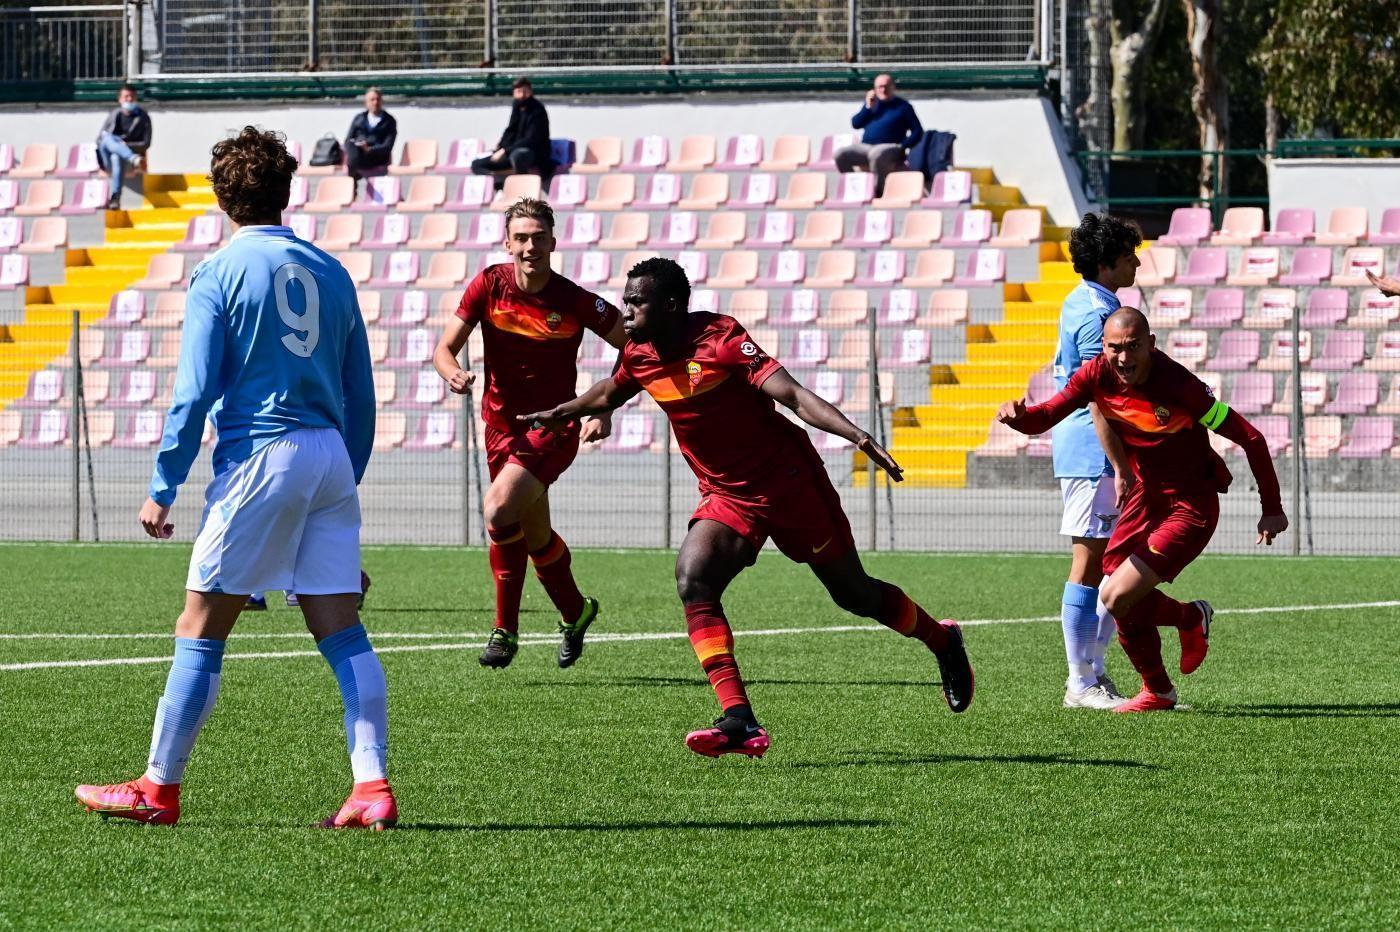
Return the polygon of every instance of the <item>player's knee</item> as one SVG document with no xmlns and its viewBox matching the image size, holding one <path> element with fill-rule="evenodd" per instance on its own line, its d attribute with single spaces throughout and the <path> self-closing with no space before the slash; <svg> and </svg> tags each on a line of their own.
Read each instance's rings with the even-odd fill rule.
<svg viewBox="0 0 1400 932">
<path fill-rule="evenodd" d="M 836 605 L 848 613 L 862 617 L 873 618 L 878 617 L 880 610 L 880 601 L 878 591 L 872 580 L 869 585 L 842 585 L 830 588 L 829 593 Z"/>
<path fill-rule="evenodd" d="M 703 601 L 714 601 L 719 597 L 719 593 L 695 562 L 682 559 L 677 563 L 676 570 L 677 591 L 681 601 L 686 604 Z"/>
<path fill-rule="evenodd" d="M 1117 586 L 1111 578 L 1104 581 L 1099 588 L 1099 598 L 1110 615 L 1121 622 L 1129 607 L 1127 597 L 1127 593 L 1123 586 Z"/>
<path fill-rule="evenodd" d="M 501 527 L 505 525 L 515 523 L 519 518 L 518 509 L 514 508 L 506 495 L 497 493 L 493 490 L 489 490 L 483 501 L 483 516 L 488 527 Z"/>
</svg>

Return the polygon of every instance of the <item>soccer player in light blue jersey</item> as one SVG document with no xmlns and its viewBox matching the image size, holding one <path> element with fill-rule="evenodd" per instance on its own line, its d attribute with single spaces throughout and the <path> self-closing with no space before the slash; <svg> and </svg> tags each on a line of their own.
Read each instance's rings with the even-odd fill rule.
<svg viewBox="0 0 1400 932">
<path fill-rule="evenodd" d="M 1072 538 L 1072 563 L 1062 597 L 1062 625 L 1068 668 L 1064 707 L 1071 708 L 1112 709 L 1126 701 L 1106 673 L 1106 652 L 1115 632 L 1115 623 L 1098 598 L 1098 588 L 1103 576 L 1102 559 L 1118 515 L 1120 498 L 1131 476 L 1120 443 L 1092 402 L 1059 422 L 1052 430 L 1053 468 L 1064 498 L 1061 534 Z M 1116 290 L 1133 285 L 1139 262 L 1135 253 L 1143 238 L 1136 226 L 1113 216 L 1088 213 L 1070 234 L 1069 247 L 1074 269 L 1084 278 L 1063 301 L 1053 375 L 1057 390 L 1062 390 L 1079 368 L 1102 353 L 1104 320 L 1121 306 Z"/>
<path fill-rule="evenodd" d="M 356 605 L 360 592 L 360 513 L 357 490 L 373 448 L 375 402 L 368 342 L 353 283 L 337 260 L 295 236 L 281 221 L 296 165 L 279 134 L 248 128 L 214 146 L 210 176 L 218 202 L 235 227 L 231 243 L 198 265 L 191 277 L 175 389 L 149 491 L 138 521 L 151 537 L 172 537 L 169 511 L 199 450 L 206 417 L 212 415 L 218 438 L 203 516 L 186 580 L 186 607 L 177 622 L 174 663 L 157 710 L 147 770 L 141 778 L 124 784 L 76 787 L 77 798 L 93 812 L 150 823 L 173 824 L 180 818 L 180 788 L 193 745 L 215 702 L 226 641 L 249 594 L 275 588 L 296 591 L 305 620 L 340 687 L 354 786 L 349 798 L 323 826 L 383 829 L 396 823 L 397 807 L 385 775 L 387 708 L 384 672 L 359 620 Z"/>
</svg>

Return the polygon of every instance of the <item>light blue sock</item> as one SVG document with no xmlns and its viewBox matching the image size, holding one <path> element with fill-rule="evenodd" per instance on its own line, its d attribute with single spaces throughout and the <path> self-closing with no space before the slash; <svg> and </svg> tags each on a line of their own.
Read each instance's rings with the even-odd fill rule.
<svg viewBox="0 0 1400 932">
<path fill-rule="evenodd" d="M 219 687 L 225 642 L 211 639 L 176 638 L 174 662 L 168 676 L 165 691 L 158 704 L 146 776 L 153 782 L 161 784 L 181 784 L 194 743 L 215 703 Z"/>
<path fill-rule="evenodd" d="M 1097 681 L 1091 659 L 1094 654 L 1099 625 L 1096 608 L 1098 600 L 1097 588 L 1066 582 L 1062 599 L 1062 627 L 1069 673 L 1066 687 L 1079 692 L 1086 689 Z"/>
<path fill-rule="evenodd" d="M 318 647 L 332 669 L 340 688 L 344 706 L 344 721 L 354 783 L 385 779 L 387 746 L 387 710 L 386 683 L 382 667 L 362 625 L 358 624 L 322 640 Z"/>
</svg>

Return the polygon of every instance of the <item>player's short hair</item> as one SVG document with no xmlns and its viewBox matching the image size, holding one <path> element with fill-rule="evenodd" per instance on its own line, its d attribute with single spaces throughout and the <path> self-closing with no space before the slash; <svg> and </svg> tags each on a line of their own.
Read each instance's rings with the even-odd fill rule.
<svg viewBox="0 0 1400 932">
<path fill-rule="evenodd" d="M 365 89 L 365 96 L 367 96 L 371 93 L 379 94 L 382 99 L 383 95 L 382 90 L 377 86 L 371 86 Z"/>
<path fill-rule="evenodd" d="M 119 88 L 119 95 L 126 92 L 130 92 L 135 96 L 139 97 L 139 89 L 130 83 L 124 83 Z"/>
<path fill-rule="evenodd" d="M 1071 231 L 1069 241 L 1070 255 L 1075 271 L 1088 280 L 1096 278 L 1101 266 L 1112 266 L 1124 256 L 1135 252 L 1142 242 L 1142 232 L 1135 222 L 1107 214 L 1087 213 L 1077 227 Z"/>
<path fill-rule="evenodd" d="M 532 83 L 529 77 L 522 76 L 515 79 L 512 84 L 512 88 L 528 88 L 532 89 Z"/>
<path fill-rule="evenodd" d="M 510 224 L 515 219 L 527 218 L 536 220 L 548 229 L 551 235 L 555 228 L 555 219 L 553 210 L 547 202 L 539 198 L 522 197 L 507 207 L 504 213 L 506 228 L 508 232 Z"/>
<path fill-rule="evenodd" d="M 685 271 L 681 265 L 673 260 L 662 257 L 650 257 L 639 262 L 628 271 L 628 278 L 650 278 L 660 292 L 659 296 L 665 298 L 674 298 L 678 309 L 683 311 L 688 308 L 691 291 L 691 285 Z"/>
<path fill-rule="evenodd" d="M 234 223 L 241 225 L 266 221 L 282 212 L 288 205 L 291 181 L 299 163 L 287 152 L 284 135 L 246 125 L 240 133 L 216 143 L 212 149 L 210 177 L 220 207 Z"/>
</svg>

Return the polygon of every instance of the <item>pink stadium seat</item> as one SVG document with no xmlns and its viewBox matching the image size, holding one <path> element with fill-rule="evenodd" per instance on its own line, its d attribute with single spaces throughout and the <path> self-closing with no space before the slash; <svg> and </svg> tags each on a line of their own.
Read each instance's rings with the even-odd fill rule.
<svg viewBox="0 0 1400 932">
<path fill-rule="evenodd" d="M 693 176 L 688 195 L 680 200 L 676 205 L 679 209 L 689 211 L 709 211 L 718 209 L 729 200 L 730 191 L 729 176 L 725 174 L 702 172 Z"/>
<path fill-rule="evenodd" d="M 1289 272 L 1280 276 L 1278 280 L 1279 285 L 1296 286 L 1315 286 L 1331 276 L 1332 266 L 1332 249 L 1324 247 L 1300 247 L 1294 251 Z"/>
<path fill-rule="evenodd" d="M 434 139 L 408 139 L 401 150 L 399 163 L 390 167 L 389 172 L 393 175 L 421 175 L 436 168 L 438 159 L 438 142 Z"/>
<path fill-rule="evenodd" d="M 191 218 L 189 222 L 183 239 L 173 245 L 174 250 L 182 252 L 206 253 L 215 250 L 223 239 L 224 231 L 223 217 L 215 214 L 207 214 Z"/>
<path fill-rule="evenodd" d="M 757 169 L 761 171 L 780 171 L 789 172 L 801 169 L 808 163 L 811 157 L 811 146 L 809 137 L 802 135 L 786 135 L 777 137 L 772 151 L 769 156 L 758 163 Z"/>
<path fill-rule="evenodd" d="M 0 174 L 8 173 L 14 165 L 14 150 L 12 144 L 8 143 L 0 143 Z"/>
<path fill-rule="evenodd" d="M 989 457 L 1018 457 L 1029 443 L 1029 437 L 993 419 L 990 425 L 987 440 L 974 451 L 978 456 Z"/>
<path fill-rule="evenodd" d="M 432 369 L 424 369 L 407 374 L 408 382 L 403 402 L 406 407 L 417 408 L 439 407 L 446 399 L 446 384 Z"/>
<path fill-rule="evenodd" d="M 614 170 L 621 164 L 623 156 L 623 140 L 615 135 L 591 138 L 585 145 L 582 158 L 572 166 L 571 171 L 577 174 L 602 174 Z"/>
<path fill-rule="evenodd" d="M 306 178 L 299 175 L 292 178 L 289 190 L 288 212 L 303 209 L 308 199 L 308 191 L 309 183 Z"/>
<path fill-rule="evenodd" d="M 627 172 L 648 172 L 657 170 L 669 160 L 669 142 L 665 137 L 654 135 L 639 138 L 633 142 L 631 158 L 618 169 Z"/>
<path fill-rule="evenodd" d="M 134 369 L 124 373 L 121 377 L 117 391 L 107 404 L 119 407 L 144 407 L 151 404 L 155 399 L 157 388 L 157 374 L 149 369 Z"/>
<path fill-rule="evenodd" d="M 1338 456 L 1343 459 L 1375 459 L 1390 453 L 1395 446 L 1395 422 L 1389 417 L 1368 416 L 1355 419 L 1345 440 L 1338 452 Z"/>
<path fill-rule="evenodd" d="M 931 355 L 931 342 L 929 332 L 923 329 L 906 329 L 895 334 L 892 357 L 890 365 L 896 368 L 907 368 L 927 365 Z"/>
<path fill-rule="evenodd" d="M 869 362 L 869 336 L 867 332 L 849 330 L 839 336 L 836 348 L 831 354 L 826 364 L 826 368 L 836 370 L 867 370 Z M 867 389 L 863 394 L 868 403 L 869 393 Z"/>
<path fill-rule="evenodd" d="M 1294 289 L 1264 288 L 1256 292 L 1255 303 L 1249 315 L 1245 317 L 1242 323 L 1246 328 L 1273 329 L 1289 325 L 1297 311 L 1297 293 Z"/>
<path fill-rule="evenodd" d="M 417 233 L 406 242 L 406 248 L 417 251 L 435 251 L 447 249 L 457 241 L 459 229 L 459 223 L 457 214 L 435 213 L 424 218 Z"/>
<path fill-rule="evenodd" d="M 587 178 L 581 175 L 565 174 L 557 174 L 552 178 L 548 200 L 552 207 L 557 210 L 579 207 L 587 200 L 588 192 L 588 185 Z"/>
<path fill-rule="evenodd" d="M 785 210 L 809 210 L 818 207 L 827 199 L 827 175 L 814 172 L 798 172 L 789 176 L 788 183 L 784 196 L 776 202 L 776 206 Z"/>
<path fill-rule="evenodd" d="M 398 411 L 386 411 L 379 414 L 377 419 L 373 450 L 379 452 L 402 447 L 406 437 L 406 416 L 404 412 Z"/>
<path fill-rule="evenodd" d="M 433 253 L 430 257 L 427 269 L 416 281 L 418 288 L 434 290 L 455 290 L 464 284 L 468 275 L 468 266 L 466 254 L 454 251 Z"/>
<path fill-rule="evenodd" d="M 760 136 L 753 134 L 746 134 L 729 138 L 725 146 L 725 154 L 714 167 L 716 171 L 726 171 L 743 172 L 753 170 L 764 158 L 764 143 Z"/>
<path fill-rule="evenodd" d="M 808 213 L 805 218 L 802 233 L 793 240 L 792 245 L 795 249 L 817 250 L 830 248 L 842 239 L 844 232 L 844 215 L 841 211 L 827 210 L 815 210 Z"/>
<path fill-rule="evenodd" d="M 0 179 L 0 212 L 9 212 L 17 205 L 19 198 L 19 186 L 18 182 L 6 179 Z"/>
<path fill-rule="evenodd" d="M 10 291 L 27 284 L 29 280 L 29 260 L 27 256 L 16 254 L 6 254 L 0 257 L 0 291 Z"/>
<path fill-rule="evenodd" d="M 1336 415 L 1357 415 L 1366 414 L 1380 403 L 1380 393 L 1379 378 L 1374 372 L 1346 372 L 1340 377 L 1334 397 L 1325 407 L 1325 413 Z"/>
<path fill-rule="evenodd" d="M 709 265 L 707 253 L 693 250 L 685 250 L 676 253 L 675 260 L 686 273 L 688 280 L 693 284 L 700 284 L 707 281 Z"/>
<path fill-rule="evenodd" d="M 829 335 L 823 330 L 809 328 L 799 330 L 793 339 L 791 352 L 781 357 L 788 368 L 809 369 L 825 364 L 830 354 L 830 346 Z"/>
<path fill-rule="evenodd" d="M 20 407 L 44 407 L 56 405 L 64 401 L 66 393 L 65 374 L 57 369 L 49 368 L 34 373 L 30 376 L 27 392 L 15 403 Z"/>
<path fill-rule="evenodd" d="M 823 370 L 815 373 L 811 380 L 810 389 L 815 394 L 832 405 L 840 405 L 845 399 L 845 375 L 841 372 L 830 370 Z"/>
<path fill-rule="evenodd" d="M 584 207 L 589 210 L 600 211 L 609 211 L 622 210 L 632 203 L 636 196 L 636 178 L 629 174 L 609 174 L 602 177 L 594 194 L 585 202 Z"/>
<path fill-rule="evenodd" d="M 327 218 L 321 234 L 316 242 L 321 249 L 333 252 L 342 252 L 357 248 L 364 237 L 364 218 L 362 214 L 346 214 L 334 214 Z M 391 242 L 383 242 L 382 237 L 379 243 L 366 243 L 367 248 L 376 245 L 389 249 L 398 244 Z M 394 214 L 395 225 L 400 233 L 404 233 L 404 219 Z"/>
<path fill-rule="evenodd" d="M 436 341 L 436 335 L 427 328 L 415 328 L 405 332 L 398 341 L 395 354 L 385 360 L 385 364 L 393 368 L 418 368 L 429 364 Z"/>
<path fill-rule="evenodd" d="M 434 410 L 426 413 L 420 420 L 412 438 L 406 440 L 403 444 L 403 449 L 418 452 L 429 452 L 452 448 L 456 438 L 457 417 L 453 411 Z"/>
<path fill-rule="evenodd" d="M 1352 321 L 1353 325 L 1368 328 L 1379 328 L 1392 326 L 1400 316 L 1400 296 L 1388 297 L 1376 289 L 1369 289 L 1361 294 L 1358 313 Z M 1332 325 L 1339 322 L 1333 320 Z"/>
<path fill-rule="evenodd" d="M 871 210 L 862 212 L 858 215 L 856 230 L 853 236 L 845 237 L 843 241 L 844 245 L 855 248 L 878 249 L 888 244 L 893 234 L 894 223 L 892 213 L 884 210 Z"/>
<path fill-rule="evenodd" d="M 425 213 L 440 210 L 447 198 L 447 178 L 437 175 L 415 177 L 410 180 L 407 193 L 397 207 L 399 211 L 414 213 Z"/>
<path fill-rule="evenodd" d="M 366 284 L 373 274 L 374 258 L 373 254 L 367 251 L 351 251 L 335 254 L 335 258 L 340 262 L 353 282 L 358 286 Z"/>
<path fill-rule="evenodd" d="M 145 317 L 146 303 L 144 293 L 132 290 L 123 290 L 114 295 L 110 300 L 107 316 L 97 324 L 102 327 L 125 328 L 139 325 Z"/>
<path fill-rule="evenodd" d="M 185 272 L 184 256 L 166 253 L 153 256 L 149 262 L 145 278 L 128 286 L 134 289 L 157 291 L 168 290 L 183 280 Z"/>
<path fill-rule="evenodd" d="M 767 290 L 737 290 L 730 298 L 727 313 L 739 320 L 741 324 L 747 328 L 758 326 L 769 319 L 769 296 Z M 718 293 L 709 288 L 692 292 L 691 311 L 718 310 Z"/>
<path fill-rule="evenodd" d="M 1235 376 L 1229 399 L 1229 406 L 1243 415 L 1251 415 L 1263 413 L 1275 402 L 1275 378 L 1270 372 L 1244 371 Z"/>
<path fill-rule="evenodd" d="M 834 196 L 826 201 L 825 206 L 848 209 L 863 208 L 869 205 L 874 195 L 875 179 L 873 174 L 866 172 L 854 172 L 839 176 Z"/>
<path fill-rule="evenodd" d="M 470 174 L 472 161 L 485 155 L 489 155 L 491 151 L 483 140 L 471 138 L 454 140 L 449 146 L 447 158 L 444 163 L 438 167 L 438 171 L 449 174 Z"/>
<path fill-rule="evenodd" d="M 421 327 L 427 322 L 429 311 L 429 297 L 425 290 L 407 289 L 398 292 L 395 297 L 393 306 L 386 318 L 381 321 L 381 325 L 389 327 Z"/>
<path fill-rule="evenodd" d="M 1153 293 L 1153 303 L 1151 315 L 1151 322 L 1154 330 L 1160 327 L 1175 327 L 1184 324 L 1192 317 L 1192 293 L 1190 289 L 1176 288 L 1162 288 Z M 1200 327 L 1207 324 L 1197 322 Z"/>
<path fill-rule="evenodd" d="M 1140 308 L 1144 306 L 1143 299 L 1143 295 L 1140 289 L 1134 286 L 1119 289 L 1116 294 L 1121 306 Z"/>
<path fill-rule="evenodd" d="M 664 217 L 660 229 L 646 244 L 652 248 L 677 249 L 692 245 L 698 237 L 699 221 L 696 213 L 689 210 L 668 212 Z"/>
<path fill-rule="evenodd" d="M 920 251 L 916 256 L 913 272 L 904 278 L 902 283 L 905 288 L 940 288 L 954 278 L 956 257 L 954 251 L 946 249 L 929 249 Z"/>
<path fill-rule="evenodd" d="M 835 171 L 834 153 L 840 149 L 849 146 L 857 140 L 854 133 L 847 132 L 824 137 L 819 147 L 817 158 L 808 166 L 811 170 L 820 171 Z"/>
<path fill-rule="evenodd" d="M 1206 365 L 1207 369 L 1217 371 L 1236 371 L 1248 369 L 1259 360 L 1260 350 L 1260 333 L 1253 331 L 1232 331 L 1223 332 L 1216 352 Z"/>
<path fill-rule="evenodd" d="M 1349 296 L 1346 290 L 1338 288 L 1315 288 L 1310 291 L 1307 308 L 1300 321 L 1300 326 L 1309 329 L 1329 329 L 1344 322 L 1348 315 Z"/>
<path fill-rule="evenodd" d="M 1202 308 L 1195 313 L 1192 321 L 1194 326 L 1211 329 L 1224 329 L 1237 325 L 1244 316 L 1244 291 L 1236 288 L 1215 288 L 1207 291 Z"/>
<path fill-rule="evenodd" d="M 943 328 L 957 327 L 967 323 L 969 316 L 969 297 L 966 291 L 961 289 L 939 289 L 931 294 L 928 309 L 919 319 L 919 324 L 924 327 Z"/>
<path fill-rule="evenodd" d="M 1212 231 L 1212 222 L 1210 210 L 1206 208 L 1176 208 L 1172 213 L 1167 234 L 1157 239 L 1159 244 L 1165 246 L 1192 247 L 1209 238 Z"/>
<path fill-rule="evenodd" d="M 31 143 L 26 145 L 19 164 L 9 171 L 10 178 L 21 179 L 30 179 L 41 178 L 55 172 L 58 167 L 58 146 L 50 143 Z"/>
<path fill-rule="evenodd" d="M 878 209 L 906 209 L 918 203 L 924 196 L 924 180 L 922 172 L 906 170 L 890 172 L 886 177 L 882 194 L 871 201 L 871 206 Z"/>
<path fill-rule="evenodd" d="M 64 185 L 62 181 L 51 179 L 33 180 L 25 190 L 23 202 L 13 208 L 13 213 L 18 216 L 43 216 L 58 210 L 62 204 Z"/>
<path fill-rule="evenodd" d="M 1400 378 L 1393 378 L 1383 400 L 1376 406 L 1376 413 L 1386 415 L 1400 415 Z"/>
<path fill-rule="evenodd" d="M 381 288 L 401 287 L 416 280 L 419 275 L 419 260 L 417 254 L 407 251 L 398 251 L 387 254 L 382 262 L 380 274 L 369 281 L 370 287 Z"/>
<path fill-rule="evenodd" d="M 1310 361 L 1312 353 L 1312 334 L 1308 331 L 1302 331 L 1299 335 L 1296 347 L 1291 331 L 1281 330 L 1273 333 L 1269 342 L 1270 353 L 1258 361 L 1259 368 L 1269 371 L 1286 371 L 1292 368 L 1295 354 L 1301 364 L 1305 365 Z"/>
<path fill-rule="evenodd" d="M 1263 234 L 1262 241 L 1264 245 L 1283 246 L 1296 246 L 1301 245 L 1314 236 L 1315 218 L 1311 208 L 1287 208 L 1279 211 L 1274 229 Z"/>
<path fill-rule="evenodd" d="M 151 351 L 151 330 L 131 329 L 115 334 L 115 339 L 108 342 L 107 351 L 100 363 L 103 368 L 138 366 L 146 363 Z"/>
<path fill-rule="evenodd" d="M 491 179 L 484 176 L 469 175 L 462 179 L 456 198 L 446 206 L 446 210 L 460 212 L 470 212 L 479 210 L 490 202 L 493 192 Z"/>
<path fill-rule="evenodd" d="M 498 212 L 476 214 L 468 219 L 466 229 L 455 245 L 457 249 L 478 250 L 500 249 L 505 237 L 505 228 L 504 217 Z M 567 237 L 570 226 L 579 214 L 571 214 L 565 224 L 565 233 Z M 594 238 L 596 241 L 596 215 L 589 215 L 595 222 Z M 576 245 L 570 242 L 566 245 Z"/>
<path fill-rule="evenodd" d="M 108 181 L 99 178 L 84 181 L 73 188 L 69 202 L 60 208 L 60 214 L 71 215 L 90 214 L 105 208 L 108 198 Z"/>
<path fill-rule="evenodd" d="M 966 246 L 977 246 L 983 244 L 992 236 L 993 218 L 990 210 L 980 209 L 959 211 L 954 218 L 952 228 L 942 241 L 943 247 Z"/>
<path fill-rule="evenodd" d="M 1234 207 L 1226 210 L 1223 217 L 1220 230 L 1210 237 L 1211 244 L 1218 246 L 1250 246 L 1262 236 L 1264 227 L 1264 216 L 1263 209 L 1259 207 Z"/>
<path fill-rule="evenodd" d="M 1153 287 L 1161 285 L 1175 276 L 1176 268 L 1176 250 L 1153 245 L 1139 252 L 1140 265 L 1136 277 L 1136 284 L 1141 287 Z"/>
<path fill-rule="evenodd" d="M 1281 416 L 1272 415 L 1261 417 L 1254 421 L 1254 425 L 1264 436 L 1269 446 L 1271 456 L 1277 458 L 1287 451 L 1291 445 L 1291 438 L 1289 418 Z"/>
<path fill-rule="evenodd" d="M 1337 207 L 1330 212 L 1327 230 L 1316 234 L 1315 243 L 1320 246 L 1352 246 L 1367 235 L 1368 221 L 1368 210 L 1364 207 Z"/>
<path fill-rule="evenodd" d="M 906 267 L 905 253 L 899 250 L 881 249 L 868 254 L 863 273 L 859 274 L 855 280 L 855 284 L 866 287 L 890 287 L 905 279 Z"/>
<path fill-rule="evenodd" d="M 491 201 L 491 210 L 502 211 L 521 198 L 541 198 L 541 181 L 540 176 L 531 174 L 518 174 L 506 177 L 502 188 Z M 483 176 L 479 176 L 484 180 L 490 182 Z"/>
<path fill-rule="evenodd" d="M 738 197 L 730 200 L 727 206 L 731 208 L 746 209 L 765 209 L 776 201 L 778 187 L 776 177 L 769 173 L 750 173 L 744 177 L 741 183 Z M 804 173 L 799 172 L 790 177 L 795 178 Z"/>
<path fill-rule="evenodd" d="M 1052 372 L 1048 366 L 1033 373 L 1029 379 L 1026 387 L 1025 396 L 1030 404 L 1041 404 L 1053 397 L 1057 392 Z"/>
<path fill-rule="evenodd" d="M 1214 247 L 1197 247 L 1190 252 L 1187 261 L 1187 268 L 1176 276 L 1175 283 L 1180 286 L 1206 286 L 1215 284 L 1225 277 L 1228 266 L 1228 253 L 1224 248 Z"/>
<path fill-rule="evenodd" d="M 791 287 L 802 281 L 806 275 L 806 255 L 796 250 L 787 249 L 776 252 L 769 258 L 767 274 L 753 283 L 759 287 Z"/>
<path fill-rule="evenodd" d="M 959 170 L 949 170 L 935 174 L 929 195 L 922 202 L 922 206 L 932 208 L 951 208 L 970 203 L 973 195 L 973 180 L 970 172 Z"/>
<path fill-rule="evenodd" d="M 397 177 L 380 176 L 364 178 L 360 198 L 353 203 L 352 210 L 357 211 L 379 212 L 396 207 L 401 199 L 401 180 Z"/>
<path fill-rule="evenodd" d="M 715 163 L 717 146 L 715 136 L 686 136 L 682 141 L 676 157 L 665 163 L 665 170 L 675 172 L 690 172 L 707 170 Z"/>
<path fill-rule="evenodd" d="M 825 250 L 819 254 L 815 268 L 807 277 L 805 283 L 807 287 L 828 289 L 843 288 L 854 280 L 856 273 L 856 255 L 854 251 L 842 249 Z"/>
<path fill-rule="evenodd" d="M 671 210 L 680 198 L 682 190 L 682 182 L 680 177 L 672 172 L 655 173 L 646 179 L 642 196 L 631 205 L 634 210 Z"/>
<path fill-rule="evenodd" d="M 644 213 L 626 212 L 615 214 L 612 218 L 608 234 L 598 242 L 598 248 L 604 250 L 635 250 L 647 241 L 650 230 L 650 216 Z"/>
<path fill-rule="evenodd" d="M 1400 331 L 1391 330 L 1384 332 L 1378 336 L 1374 353 L 1365 363 L 1365 368 L 1369 370 L 1390 371 L 1400 371 Z"/>
<path fill-rule="evenodd" d="M 1017 209 L 1007 210 L 1002 218 L 999 233 L 989 241 L 989 245 L 1000 248 L 1016 248 L 1028 246 L 1041 240 L 1043 217 L 1039 209 Z"/>
<path fill-rule="evenodd" d="M 1383 213 L 1379 229 L 1370 233 L 1366 241 L 1372 245 L 1395 245 L 1400 244 L 1400 207 L 1392 207 L 1386 209 Z"/>
<path fill-rule="evenodd" d="M 1306 419 L 1305 441 L 1306 445 L 1306 455 L 1308 459 L 1329 457 L 1340 449 L 1343 438 L 1341 418 L 1323 415 Z"/>
<path fill-rule="evenodd" d="M 819 327 L 848 331 L 855 329 L 864 330 L 869 319 L 870 309 L 870 297 L 864 289 L 841 289 L 832 292 L 827 301 L 825 309 L 816 321 Z"/>
<path fill-rule="evenodd" d="M 314 198 L 306 203 L 302 209 L 315 213 L 337 213 L 349 209 L 354 196 L 354 181 L 347 176 L 330 176 L 321 179 L 317 185 Z"/>
<path fill-rule="evenodd" d="M 18 441 L 18 446 L 40 448 L 66 445 L 69 437 L 69 425 L 67 413 L 54 409 L 33 414 L 27 428 Z"/>
<path fill-rule="evenodd" d="M 1312 360 L 1311 367 L 1316 370 L 1331 371 L 1346 371 L 1360 366 L 1365 358 L 1366 334 L 1358 330 L 1333 330 L 1325 333 L 1322 350 L 1320 354 Z"/>
<path fill-rule="evenodd" d="M 1268 284 L 1278 277 L 1280 269 L 1279 247 L 1248 247 L 1241 251 L 1238 267 L 1226 280 L 1228 285 L 1249 286 L 1262 286 Z"/>
<path fill-rule="evenodd" d="M 743 245 L 751 249 L 782 249 L 792 242 L 795 234 L 795 223 L 793 215 L 787 211 L 767 211 L 759 217 L 757 226 L 753 234 L 744 240 Z"/>
<path fill-rule="evenodd" d="M 1318 372 L 1304 371 L 1298 383 L 1299 388 L 1295 393 L 1295 383 L 1291 374 L 1285 381 L 1284 389 L 1271 410 L 1276 414 L 1289 414 L 1293 411 L 1295 396 L 1301 399 L 1304 414 L 1309 415 L 1316 413 L 1328 402 L 1329 384 L 1326 374 Z"/>
<path fill-rule="evenodd" d="M 600 215 L 596 213 L 579 211 L 568 214 L 557 235 L 559 249 L 578 249 L 595 247 L 601 237 L 602 225 Z M 486 235 L 494 236 L 497 244 L 503 239 L 504 233 L 503 220 L 498 234 L 494 227 Z M 494 219 L 499 215 L 483 215 L 480 219 L 485 220 L 488 216 Z"/>
<path fill-rule="evenodd" d="M 589 250 L 579 254 L 575 262 L 572 277 L 575 282 L 582 285 L 599 285 L 608 281 L 611 273 L 611 260 L 608 254 L 595 250 Z"/>
<path fill-rule="evenodd" d="M 954 284 L 960 287 L 968 287 L 990 285 L 1003 281 L 1005 277 L 1005 254 L 1001 249 L 983 248 L 973 251 L 968 257 L 963 274 L 954 278 Z"/>
<path fill-rule="evenodd" d="M 655 418 L 651 413 L 630 412 L 619 415 L 616 419 L 612 437 L 604 443 L 612 451 L 624 453 L 634 453 L 650 450 L 655 442 Z"/>
<path fill-rule="evenodd" d="M 747 227 L 746 215 L 736 211 L 722 211 L 709 214 L 706 221 L 705 234 L 695 242 L 696 248 L 718 250 L 732 249 L 744 240 Z"/>
<path fill-rule="evenodd" d="M 722 254 L 716 274 L 710 278 L 709 285 L 713 288 L 744 288 L 750 286 L 758 276 L 758 254 L 750 250 L 731 250 Z"/>
<path fill-rule="evenodd" d="M 1344 254 L 1340 269 L 1331 279 L 1331 285 L 1338 287 L 1363 287 L 1369 285 L 1370 281 L 1366 274 L 1368 271 L 1380 276 L 1384 271 L 1384 248 L 1373 246 L 1348 248 Z"/>
<path fill-rule="evenodd" d="M 912 210 L 905 213 L 900 233 L 890 241 L 889 245 L 899 249 L 922 249 L 930 247 L 941 239 L 943 216 L 939 210 Z"/>
<path fill-rule="evenodd" d="M 113 438 L 111 445 L 116 448 L 128 449 L 153 447 L 161 441 L 164 422 L 164 413 L 157 410 L 146 409 L 135 412 L 127 420 L 126 427 L 122 434 Z"/>
<path fill-rule="evenodd" d="M 23 255 L 52 254 L 68 246 L 68 220 L 62 217 L 40 217 L 33 221 L 27 239 L 19 245 L 18 252 Z M 13 222 L 18 223 L 18 218 L 10 218 Z"/>
</svg>

